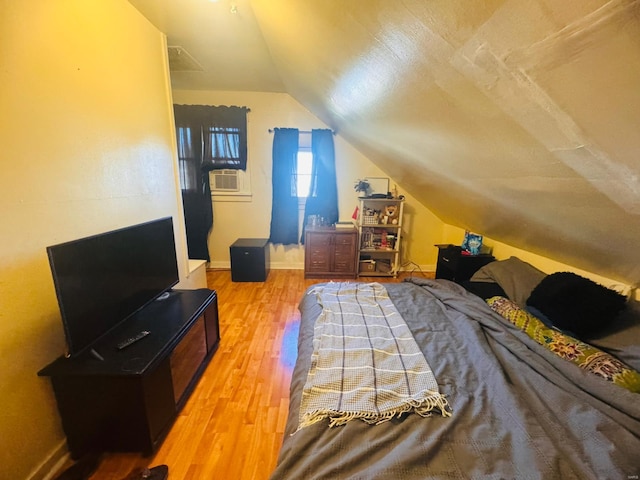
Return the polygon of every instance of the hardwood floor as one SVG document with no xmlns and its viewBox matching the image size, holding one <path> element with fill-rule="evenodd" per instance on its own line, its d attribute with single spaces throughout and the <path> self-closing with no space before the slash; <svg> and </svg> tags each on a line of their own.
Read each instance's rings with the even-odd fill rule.
<svg viewBox="0 0 640 480">
<path fill-rule="evenodd" d="M 219 348 L 162 445 L 152 457 L 115 453 L 106 454 L 91 480 L 123 480 L 134 470 L 161 464 L 169 465 L 169 480 L 248 479 L 267 480 L 275 466 L 282 439 L 288 409 L 289 385 L 296 354 L 299 321 L 298 302 L 309 285 L 329 280 L 304 280 L 303 270 L 271 270 L 266 282 L 232 283 L 229 270 L 211 270 L 207 272 L 208 287 L 218 292 L 221 339 Z M 375 277 L 358 279 L 362 281 L 398 282 L 406 273 L 396 279 Z"/>
</svg>

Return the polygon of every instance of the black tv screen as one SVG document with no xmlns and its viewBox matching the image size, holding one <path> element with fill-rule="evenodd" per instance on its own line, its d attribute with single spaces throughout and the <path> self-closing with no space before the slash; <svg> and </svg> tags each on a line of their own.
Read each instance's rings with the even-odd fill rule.
<svg viewBox="0 0 640 480">
<path fill-rule="evenodd" d="M 69 356 L 76 355 L 86 349 L 100 337 L 175 285 L 179 281 L 172 218 L 168 217 L 48 247 L 47 251 L 63 323 Z"/>
</svg>

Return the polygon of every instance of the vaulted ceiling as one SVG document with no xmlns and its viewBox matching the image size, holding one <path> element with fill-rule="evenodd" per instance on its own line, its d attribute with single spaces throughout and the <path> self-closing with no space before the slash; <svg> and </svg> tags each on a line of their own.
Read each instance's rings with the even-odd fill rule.
<svg viewBox="0 0 640 480">
<path fill-rule="evenodd" d="M 287 92 L 389 174 L 407 191 L 448 223 L 477 231 L 497 240 L 632 284 L 640 284 L 640 0 L 230 0 L 129 0 L 168 37 L 168 45 L 183 47 L 172 59 L 172 87 L 187 89 Z M 191 54 L 201 71 L 178 71 Z"/>
</svg>

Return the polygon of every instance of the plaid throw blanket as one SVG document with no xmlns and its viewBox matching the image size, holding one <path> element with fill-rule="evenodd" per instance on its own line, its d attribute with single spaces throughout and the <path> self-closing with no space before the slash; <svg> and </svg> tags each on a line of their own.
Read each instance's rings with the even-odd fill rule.
<svg viewBox="0 0 640 480">
<path fill-rule="evenodd" d="M 362 284 L 354 283 L 330 283 L 310 291 L 317 295 L 323 311 L 316 321 L 310 370 L 302 394 L 298 430 L 329 417 L 331 426 L 342 425 L 353 419 L 359 419 L 372 424 L 382 423 L 406 412 L 414 412 L 422 416 L 429 416 L 435 407 L 444 416 L 451 415 L 446 399 L 440 394 L 433 374 L 407 325 L 391 301 L 385 288 L 379 283 Z"/>
</svg>

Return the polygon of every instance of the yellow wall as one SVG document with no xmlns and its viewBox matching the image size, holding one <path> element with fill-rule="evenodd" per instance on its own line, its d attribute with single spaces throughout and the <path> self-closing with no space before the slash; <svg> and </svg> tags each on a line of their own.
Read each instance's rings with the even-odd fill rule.
<svg viewBox="0 0 640 480">
<path fill-rule="evenodd" d="M 245 202 L 214 201 L 214 226 L 208 242 L 212 267 L 229 267 L 229 246 L 238 238 L 269 238 L 271 207 L 272 144 L 274 135 L 268 129 L 286 127 L 304 129 L 329 128 L 290 96 L 278 93 L 187 91 L 175 90 L 173 94 L 174 102 L 180 104 L 227 105 L 248 106 L 252 111 L 248 114 L 248 161 L 250 165 L 252 197 Z M 444 224 L 428 210 L 419 204 L 398 186 L 400 194 L 406 195 L 405 214 L 405 239 L 402 256 L 404 262 L 413 262 L 419 265 L 434 265 L 437 253 L 432 244 L 440 242 Z M 334 137 L 336 161 L 340 220 L 349 220 L 357 204 L 357 195 L 353 188 L 355 180 L 365 177 L 392 176 L 392 172 L 384 173 L 342 138 L 339 133 Z M 300 246 L 271 245 L 271 268 L 304 268 L 304 249 Z"/>
<path fill-rule="evenodd" d="M 537 268 L 548 274 L 564 271 L 569 271 L 590 279 L 600 284 L 620 291 L 626 295 L 632 287 L 620 281 L 602 276 L 595 273 L 586 271 L 558 261 L 502 243 L 487 237 L 483 238 L 483 244 L 490 248 L 493 255 L 499 260 L 503 260 L 508 258 L 514 256 L 533 265 Z M 446 224 L 443 231 L 442 243 L 448 243 L 456 245 L 460 245 L 463 241 L 465 230 L 458 227 Z"/>
<path fill-rule="evenodd" d="M 64 438 L 49 379 L 37 377 L 35 373 L 64 352 L 64 341 L 59 312 L 45 250 L 45 246 L 164 216 L 181 219 L 181 208 L 176 190 L 175 151 L 164 37 L 125 0 L 64 0 L 0 1 L 0 144 L 2 148 L 0 183 L 0 439 L 0 479 L 41 478 L 65 452 Z M 183 278 L 187 269 L 183 228 L 177 228 L 180 273 Z"/>
</svg>

